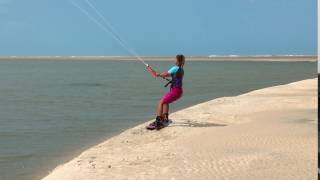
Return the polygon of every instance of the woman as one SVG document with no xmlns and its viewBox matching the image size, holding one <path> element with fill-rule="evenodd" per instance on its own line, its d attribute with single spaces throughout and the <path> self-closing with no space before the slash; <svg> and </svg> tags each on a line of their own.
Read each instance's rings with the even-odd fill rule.
<svg viewBox="0 0 320 180">
<path fill-rule="evenodd" d="M 184 73 L 183 67 L 185 63 L 185 56 L 180 54 L 176 56 L 176 61 L 174 66 L 170 68 L 167 72 L 160 73 L 156 73 L 157 78 L 158 77 L 162 77 L 163 78 L 170 77 L 172 78 L 170 82 L 171 84 L 170 91 L 163 96 L 158 105 L 157 112 L 156 120 L 149 125 L 148 124 L 147 129 L 151 130 L 156 129 L 158 130 L 164 127 L 169 121 L 168 117 L 169 109 L 169 104 L 177 100 L 182 96 L 183 92 L 182 84 Z"/>
</svg>

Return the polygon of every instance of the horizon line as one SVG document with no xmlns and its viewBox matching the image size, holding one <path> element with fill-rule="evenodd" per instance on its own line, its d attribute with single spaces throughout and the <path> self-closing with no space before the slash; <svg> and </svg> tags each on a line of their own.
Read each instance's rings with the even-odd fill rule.
<svg viewBox="0 0 320 180">
<path fill-rule="evenodd" d="M 241 55 L 233 54 L 225 55 L 214 54 L 210 55 L 186 55 L 186 57 L 208 57 L 206 58 L 215 57 L 307 57 L 313 56 L 317 57 L 319 55 L 317 54 L 274 54 L 266 55 L 268 54 L 262 55 Z M 107 57 L 105 58 L 112 57 L 118 57 L 123 58 L 121 57 L 130 58 L 136 58 L 136 56 L 128 55 L 0 55 L 0 58 L 15 58 L 15 57 L 19 58 L 38 57 L 62 57 L 66 58 L 81 57 Z M 138 56 L 141 57 L 153 57 L 157 58 L 166 57 L 173 57 L 176 55 L 148 55 L 144 56 Z"/>
</svg>

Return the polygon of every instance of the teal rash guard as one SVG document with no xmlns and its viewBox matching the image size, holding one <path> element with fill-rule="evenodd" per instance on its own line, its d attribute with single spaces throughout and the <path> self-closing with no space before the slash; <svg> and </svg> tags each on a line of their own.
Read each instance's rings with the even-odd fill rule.
<svg viewBox="0 0 320 180">
<path fill-rule="evenodd" d="M 171 88 L 175 88 L 174 87 L 178 88 L 182 88 L 183 82 L 182 84 L 184 73 L 184 72 L 183 68 L 176 65 L 172 67 L 168 70 L 169 75 L 170 74 L 172 78 Z"/>
</svg>

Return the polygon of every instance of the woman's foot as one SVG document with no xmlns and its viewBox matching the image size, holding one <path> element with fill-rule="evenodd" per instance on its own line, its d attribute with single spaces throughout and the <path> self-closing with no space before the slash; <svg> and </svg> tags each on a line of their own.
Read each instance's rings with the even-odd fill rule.
<svg viewBox="0 0 320 180">
<path fill-rule="evenodd" d="M 163 113 L 162 118 L 163 123 L 168 124 L 169 122 L 169 120 L 168 115 L 170 114 L 166 113 Z"/>
<path fill-rule="evenodd" d="M 146 127 L 148 130 L 152 130 L 156 129 L 158 130 L 164 127 L 163 119 L 159 116 L 157 116 L 155 121 L 151 123 Z"/>
</svg>

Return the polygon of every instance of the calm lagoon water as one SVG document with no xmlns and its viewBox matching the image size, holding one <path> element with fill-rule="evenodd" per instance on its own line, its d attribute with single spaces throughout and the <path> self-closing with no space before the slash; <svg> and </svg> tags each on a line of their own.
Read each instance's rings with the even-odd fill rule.
<svg viewBox="0 0 320 180">
<path fill-rule="evenodd" d="M 155 79 L 145 71 L 143 66 L 140 62 L 130 61 L 126 62 L 100 61 L 79 61 L 21 60 L 9 61 L 0 61 L 0 180 L 25 179 L 40 179 L 56 166 L 72 158 L 87 148 L 100 142 L 128 128 L 153 118 L 157 101 L 167 90 L 162 86 L 166 83 L 160 79 Z M 197 103 L 224 96 L 233 96 L 257 89 L 291 82 L 316 77 L 316 62 L 187 62 L 185 69 L 184 96 L 182 100 L 173 105 L 172 110 L 175 111 Z M 173 64 L 169 62 L 149 62 L 154 67 L 161 70 L 166 70 Z"/>
</svg>

